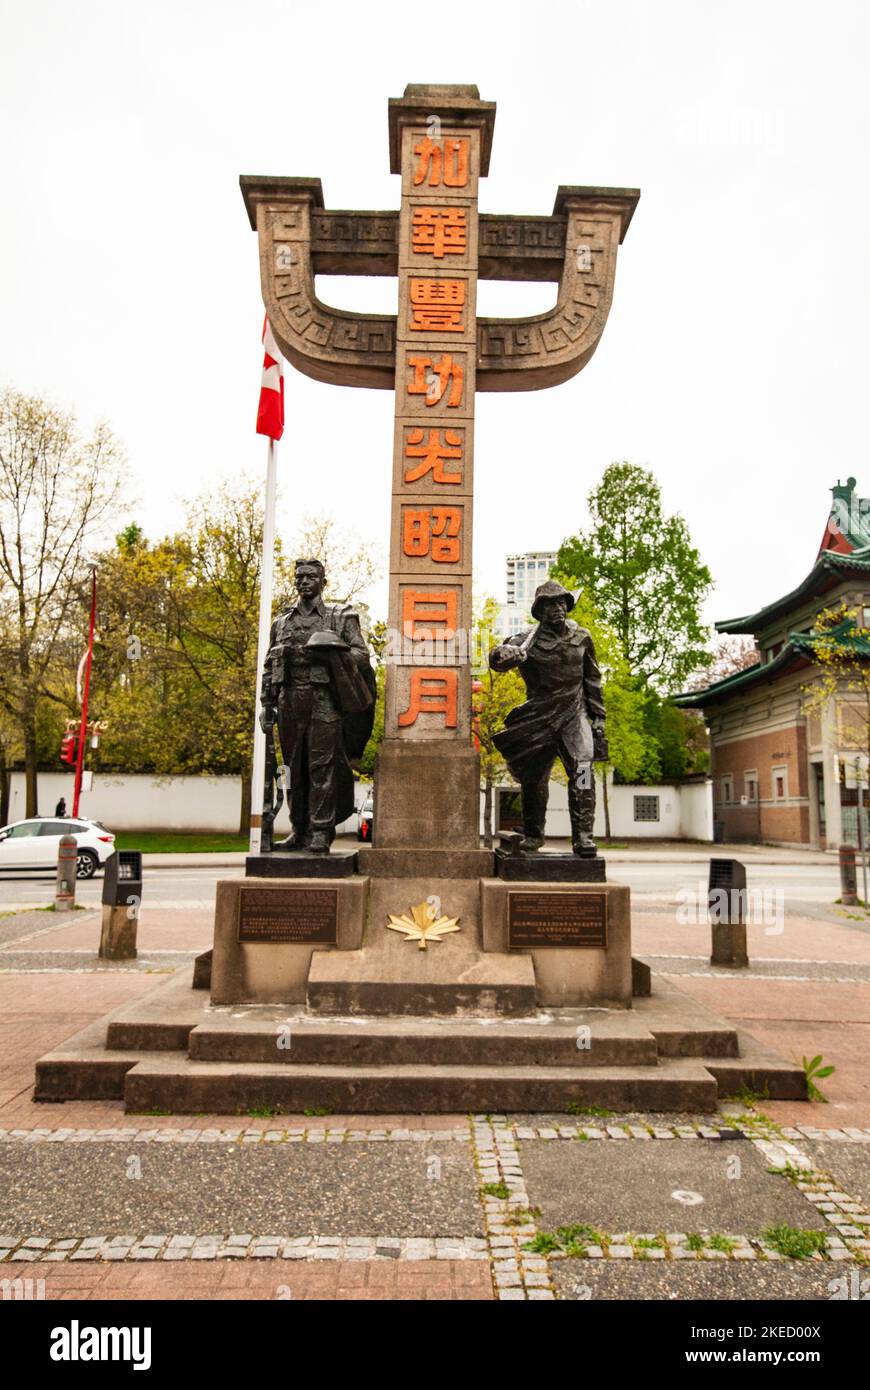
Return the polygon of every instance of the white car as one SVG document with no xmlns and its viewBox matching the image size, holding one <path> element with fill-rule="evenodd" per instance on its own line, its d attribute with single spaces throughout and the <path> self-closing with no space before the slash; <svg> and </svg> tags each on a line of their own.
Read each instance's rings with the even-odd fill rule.
<svg viewBox="0 0 870 1390">
<path fill-rule="evenodd" d="M 89 879 L 114 851 L 115 836 L 99 823 L 91 820 L 53 817 L 31 819 L 11 824 L 0 830 L 0 872 L 55 871 L 57 866 L 60 837 L 64 835 L 73 835 L 77 843 L 76 877 L 80 879 Z"/>
</svg>

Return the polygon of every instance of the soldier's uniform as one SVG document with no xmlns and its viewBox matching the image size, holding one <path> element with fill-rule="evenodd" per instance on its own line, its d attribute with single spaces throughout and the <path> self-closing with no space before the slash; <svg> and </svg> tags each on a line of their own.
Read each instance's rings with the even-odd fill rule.
<svg viewBox="0 0 870 1390">
<path fill-rule="evenodd" d="M 370 672 L 368 651 L 362 634 L 358 615 L 350 606 L 327 606 L 318 598 L 307 612 L 299 603 L 277 618 L 271 628 L 269 649 L 262 676 L 261 698 L 264 706 L 275 706 L 282 757 L 289 774 L 289 810 L 297 842 L 308 842 L 313 831 L 321 831 L 332 837 L 336 825 L 353 813 L 353 776 L 344 739 L 343 717 L 329 660 L 314 660 L 304 647 L 313 633 L 331 631 L 348 644 L 350 659 L 355 660 L 366 673 Z"/>
<path fill-rule="evenodd" d="M 575 851 L 595 853 L 592 836 L 595 807 L 595 792 L 592 768 L 594 753 L 593 722 L 602 727 L 605 715 L 601 691 L 601 677 L 590 632 L 568 618 L 561 633 L 541 627 L 529 628 L 508 638 L 490 653 L 490 666 L 496 671 L 517 668 L 527 688 L 528 702 L 511 711 L 494 742 L 521 788 L 524 835 L 531 842 L 544 840 L 550 774 L 556 757 L 562 760 L 568 779 L 569 814 Z M 552 581 L 539 588 L 535 599 L 544 590 L 567 592 Z M 523 662 L 517 663 L 517 649 L 527 645 Z"/>
</svg>

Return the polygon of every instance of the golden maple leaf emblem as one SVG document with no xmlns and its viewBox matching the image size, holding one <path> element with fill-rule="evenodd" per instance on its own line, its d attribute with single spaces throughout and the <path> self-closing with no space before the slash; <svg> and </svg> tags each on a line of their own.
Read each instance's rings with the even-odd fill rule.
<svg viewBox="0 0 870 1390">
<path fill-rule="evenodd" d="M 424 901 L 412 907 L 409 916 L 406 912 L 400 916 L 390 915 L 387 929 L 402 932 L 406 941 L 417 941 L 419 949 L 426 950 L 429 940 L 437 941 L 447 934 L 460 930 L 459 920 L 445 915 L 437 916 L 436 911 L 429 903 Z"/>
</svg>

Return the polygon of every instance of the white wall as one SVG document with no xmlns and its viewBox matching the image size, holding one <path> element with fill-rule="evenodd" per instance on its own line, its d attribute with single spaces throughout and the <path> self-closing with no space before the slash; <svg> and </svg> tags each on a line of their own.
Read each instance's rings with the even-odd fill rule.
<svg viewBox="0 0 870 1390">
<path fill-rule="evenodd" d="M 82 792 L 79 811 L 83 817 L 101 821 L 112 831 L 198 831 L 220 833 L 236 833 L 239 825 L 241 783 L 238 777 L 214 776 L 159 777 L 146 775 L 120 775 L 94 773 L 92 791 Z M 52 815 L 60 796 L 66 799 L 68 815 L 72 812 L 74 778 L 71 773 L 40 773 L 38 780 L 38 812 L 40 816 Z M 9 823 L 25 818 L 24 773 L 12 773 Z M 289 834 L 289 818 L 285 804 L 276 824 L 277 834 Z M 356 830 L 355 816 L 338 830 Z M 358 806 L 366 791 L 357 785 L 355 801 Z"/>
<path fill-rule="evenodd" d="M 712 781 L 706 778 L 704 781 L 684 784 L 680 788 L 681 814 L 681 834 L 683 838 L 713 842 L 713 808 Z"/>
<path fill-rule="evenodd" d="M 102 822 L 112 831 L 191 831 L 231 833 L 237 832 L 240 803 L 240 779 L 231 777 L 119 775 L 94 773 L 92 791 L 81 793 L 80 814 Z M 710 781 L 650 786 L 613 785 L 608 784 L 612 837 L 712 840 L 712 785 Z M 73 774 L 40 773 L 38 781 L 39 815 L 51 815 L 60 796 L 66 798 L 68 815 L 72 810 Z M 552 838 L 571 838 L 566 786 L 554 780 L 551 784 L 546 833 Z M 12 773 L 9 821 L 22 820 L 25 814 L 24 774 Z M 658 795 L 660 821 L 634 821 L 634 797 Z M 601 783 L 597 782 L 595 835 L 604 836 L 604 815 Z M 289 818 L 286 804 L 276 824 L 276 834 L 289 834 Z M 359 807 L 370 789 L 370 784 L 356 783 L 355 804 Z M 357 823 L 355 815 L 338 827 L 339 833 L 355 832 Z M 483 826 L 483 797 L 481 793 L 481 830 Z"/>
<path fill-rule="evenodd" d="M 708 780 L 697 783 L 655 785 L 614 785 L 610 777 L 607 784 L 612 838 L 691 839 L 712 841 L 712 783 Z M 567 787 L 552 780 L 547 815 L 547 835 L 554 838 L 570 838 L 571 832 L 568 811 Z M 635 821 L 635 796 L 658 796 L 659 821 Z M 605 817 L 601 781 L 596 779 L 596 807 L 594 834 L 602 838 L 605 833 Z"/>
</svg>

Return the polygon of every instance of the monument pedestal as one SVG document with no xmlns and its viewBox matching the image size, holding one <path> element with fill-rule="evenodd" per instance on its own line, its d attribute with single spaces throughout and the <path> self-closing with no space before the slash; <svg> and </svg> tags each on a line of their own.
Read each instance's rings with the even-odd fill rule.
<svg viewBox="0 0 870 1390">
<path fill-rule="evenodd" d="M 375 770 L 373 818 L 375 849 L 412 849 L 419 852 L 419 846 L 437 846 L 436 853 L 464 850 L 479 851 L 480 789 L 479 755 L 472 744 L 449 739 L 423 739 L 405 740 L 386 738 L 378 751 Z"/>
<path fill-rule="evenodd" d="M 308 878 L 223 880 L 216 887 L 215 929 L 211 971 L 211 997 L 214 1004 L 258 1003 L 271 1004 L 293 1004 L 305 1002 L 307 981 L 314 956 L 330 949 L 351 951 L 362 946 L 369 879 L 363 877 L 328 880 Z"/>
<path fill-rule="evenodd" d="M 522 955 L 531 960 L 535 979 L 536 1002 L 539 1007 L 587 1007 L 629 1009 L 632 1005 L 632 972 L 629 887 L 603 883 L 589 884 L 491 879 L 480 882 L 483 950 Z"/>
<path fill-rule="evenodd" d="M 395 1016 L 514 1017 L 533 1014 L 536 1007 L 535 975 L 531 959 L 500 949 L 487 952 L 482 945 L 480 877 L 444 878 L 422 873 L 411 877 L 372 876 L 369 881 L 368 917 L 364 944 L 359 951 L 320 953 L 312 960 L 306 1000 L 311 1011 L 317 1014 Z M 387 925 L 391 917 L 413 920 L 412 911 L 416 905 L 432 905 L 437 915 L 459 922 L 459 930 L 428 942 L 425 948 Z"/>
</svg>

